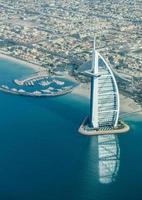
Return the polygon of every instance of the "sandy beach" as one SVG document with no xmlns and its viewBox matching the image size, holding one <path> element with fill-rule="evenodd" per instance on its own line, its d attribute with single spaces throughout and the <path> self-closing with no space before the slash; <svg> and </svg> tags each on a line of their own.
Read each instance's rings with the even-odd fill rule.
<svg viewBox="0 0 142 200">
<path fill-rule="evenodd" d="M 125 114 L 126 113 L 131 113 L 138 112 L 138 114 L 142 116 L 142 111 L 140 112 L 138 111 L 142 110 L 142 107 L 132 99 L 128 97 L 121 94 L 120 95 L 120 112 Z M 45 68 L 41 66 L 18 59 L 8 55 L 3 52 L 0 51 L 0 59 L 4 59 L 7 60 L 24 65 L 33 69 L 36 71 L 43 71 Z M 84 84 L 82 83 L 73 89 L 72 93 L 78 95 L 83 96 L 87 98 L 89 98 L 90 92 L 89 88 L 89 84 Z M 74 77 L 71 76 L 67 74 L 65 75 L 67 79 L 77 82 Z"/>
<path fill-rule="evenodd" d="M 142 116 L 142 111 L 142 107 L 132 99 L 128 97 L 121 94 L 120 95 L 120 114 L 123 116 L 124 113 L 124 117 L 126 113 L 133 113 L 134 115 L 137 114 L 141 116 Z M 83 96 L 87 98 L 89 98 L 90 94 L 89 87 L 88 83 L 87 85 L 85 84 L 81 84 L 79 85 L 75 88 L 74 88 L 72 93 L 75 94 Z M 140 110 L 141 112 L 139 112 Z"/>
<path fill-rule="evenodd" d="M 35 70 L 36 71 L 41 71 L 45 69 L 45 68 L 41 66 L 36 64 L 30 63 L 26 61 L 13 57 L 4 53 L 5 52 L 0 51 L 0 61 L 2 59 L 11 61 L 19 64 L 26 65 L 26 66 L 31 68 Z"/>
</svg>

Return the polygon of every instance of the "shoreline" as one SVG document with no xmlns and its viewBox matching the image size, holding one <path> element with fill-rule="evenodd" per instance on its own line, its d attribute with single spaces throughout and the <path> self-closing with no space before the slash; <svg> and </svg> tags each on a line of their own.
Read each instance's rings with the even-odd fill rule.
<svg viewBox="0 0 142 200">
<path fill-rule="evenodd" d="M 33 63 L 27 62 L 29 61 L 22 60 L 7 54 L 4 52 L 0 51 L 0 60 L 6 60 L 11 61 L 18 64 L 22 65 L 26 65 L 24 66 L 31 68 L 35 71 L 37 71 L 35 72 L 39 71 L 45 70 L 45 68 L 39 65 Z"/>
<path fill-rule="evenodd" d="M 31 68 L 36 72 L 39 72 L 47 70 L 45 67 L 32 63 L 28 62 L 29 61 L 22 60 L 7 54 L 1 51 L 0 52 L 0 60 L 6 60 L 11 61 L 18 64 L 22 65 L 26 65 L 24 66 Z M 56 74 L 56 73 L 53 75 L 57 76 L 65 78 L 76 83 L 78 83 L 78 81 L 74 78 L 76 77 L 71 76 L 67 73 L 66 73 L 62 75 L 57 74 L 57 75 Z"/>
<path fill-rule="evenodd" d="M 127 96 L 120 93 L 120 117 L 124 115 L 124 116 L 128 114 L 129 115 L 131 114 L 135 116 L 139 116 L 142 117 L 142 107 L 132 99 L 129 97 L 127 97 Z M 89 84 L 82 84 L 81 82 L 81 84 L 74 88 L 72 92 L 72 94 L 75 94 L 86 98 L 89 99 L 90 93 L 89 88 Z"/>
<path fill-rule="evenodd" d="M 120 93 L 120 116 L 122 113 L 122 115 L 127 113 L 129 114 L 135 112 L 134 115 L 138 115 L 142 117 L 142 107 L 132 99 L 126 95 L 124 95 Z M 25 66 L 33 69 L 34 71 L 38 72 L 45 70 L 45 68 L 39 65 L 22 60 L 9 55 L 4 52 L 1 52 L 0 50 L 0 60 L 6 60 L 14 62 L 21 65 L 25 65 Z M 90 94 L 89 88 L 89 84 L 80 83 L 73 77 L 68 74 L 66 74 L 63 76 L 70 80 L 74 81 L 79 84 L 74 88 L 73 87 L 72 94 L 73 94 L 85 97 L 85 98 L 89 98 Z M 137 112 L 140 111 L 141 109 L 141 112 Z"/>
</svg>

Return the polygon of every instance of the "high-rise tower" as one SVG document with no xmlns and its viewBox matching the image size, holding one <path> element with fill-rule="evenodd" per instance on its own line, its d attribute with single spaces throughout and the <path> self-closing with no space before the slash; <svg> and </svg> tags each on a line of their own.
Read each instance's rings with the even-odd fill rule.
<svg viewBox="0 0 142 200">
<path fill-rule="evenodd" d="M 116 80 L 111 69 L 107 63 L 104 59 L 96 49 L 95 40 L 94 41 L 92 64 L 91 69 L 89 70 L 84 71 L 84 75 L 88 75 L 91 79 L 90 96 L 90 116 L 84 121 L 79 130 L 80 132 L 93 134 L 97 134 L 97 133 L 106 131 L 107 133 L 110 131 L 115 130 L 115 133 L 119 128 L 119 132 L 121 131 L 120 128 L 121 126 L 121 130 L 124 124 L 120 123 L 119 120 L 119 110 L 120 106 L 119 95 L 118 87 L 116 81 Z M 125 128 L 126 130 L 126 126 L 125 124 Z M 128 130 L 128 125 L 127 128 Z"/>
</svg>

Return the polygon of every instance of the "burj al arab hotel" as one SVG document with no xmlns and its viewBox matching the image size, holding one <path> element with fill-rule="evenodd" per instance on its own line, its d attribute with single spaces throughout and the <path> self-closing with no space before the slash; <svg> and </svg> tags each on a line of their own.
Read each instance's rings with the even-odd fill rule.
<svg viewBox="0 0 142 200">
<path fill-rule="evenodd" d="M 81 125 L 79 129 L 79 132 L 86 135 L 110 134 L 127 132 L 129 130 L 129 126 L 120 120 L 119 119 L 120 107 L 119 92 L 116 80 L 112 71 L 112 70 L 104 59 L 96 49 L 95 44 L 95 39 L 94 41 L 92 64 L 91 68 L 89 70 L 85 70 L 83 73 L 85 76 L 89 76 L 91 80 L 90 93 L 90 115 L 87 117 L 85 119 Z"/>
</svg>

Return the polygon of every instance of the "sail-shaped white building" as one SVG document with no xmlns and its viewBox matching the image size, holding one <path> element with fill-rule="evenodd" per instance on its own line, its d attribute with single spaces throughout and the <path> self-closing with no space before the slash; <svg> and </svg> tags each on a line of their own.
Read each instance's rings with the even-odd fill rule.
<svg viewBox="0 0 142 200">
<path fill-rule="evenodd" d="M 101 134 L 116 132 L 125 132 L 129 130 L 129 127 L 121 121 L 119 120 L 120 104 L 118 87 L 113 73 L 111 69 L 107 63 L 104 59 L 96 49 L 95 44 L 95 39 L 94 42 L 93 55 L 92 66 L 90 70 L 88 70 L 84 71 L 84 75 L 88 75 L 91 79 L 90 96 L 90 116 L 86 118 L 79 129 L 79 133 L 80 132 L 84 134 L 92 134 L 90 135 L 98 134 L 103 133 Z"/>
</svg>

